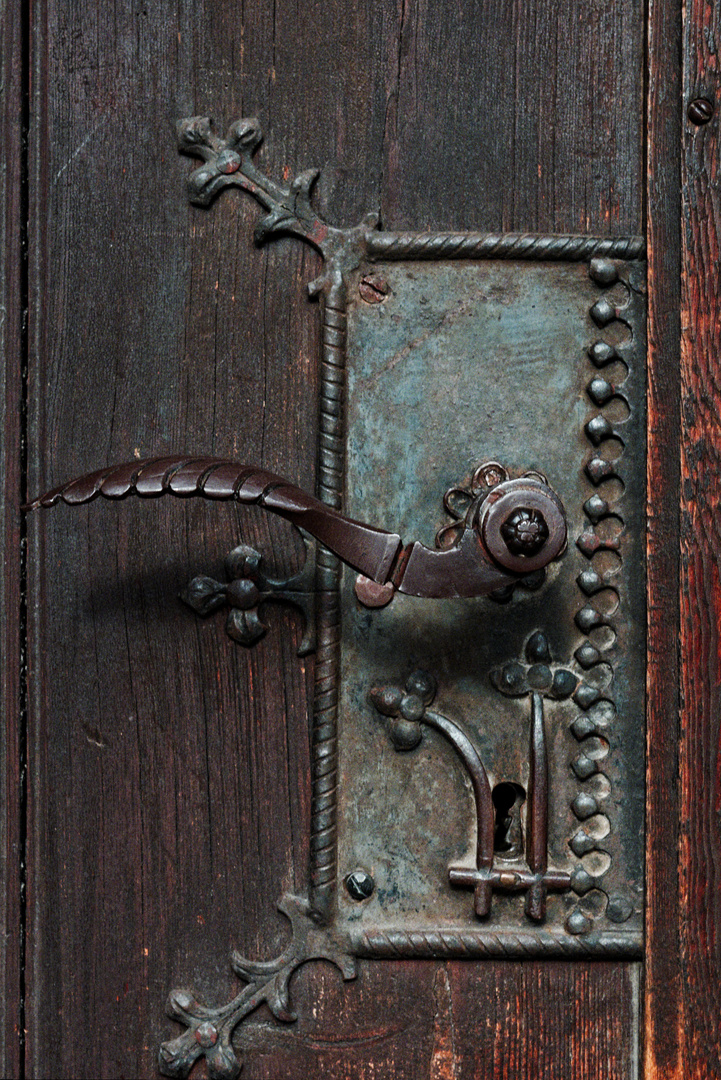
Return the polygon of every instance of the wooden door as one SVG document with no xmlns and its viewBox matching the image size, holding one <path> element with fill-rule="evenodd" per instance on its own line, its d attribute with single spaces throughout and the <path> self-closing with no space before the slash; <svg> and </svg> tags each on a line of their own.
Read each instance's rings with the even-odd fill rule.
<svg viewBox="0 0 721 1080">
<path fill-rule="evenodd" d="M 22 518 L 20 501 L 67 478 L 125 458 L 191 452 L 253 461 L 312 490 L 316 480 L 319 326 L 304 290 L 319 268 L 314 252 L 284 238 L 260 250 L 250 241 L 257 212 L 246 197 L 222 197 L 210 213 L 188 206 L 184 186 L 189 164 L 176 152 L 174 124 L 185 115 L 212 114 L 223 124 L 256 113 L 270 134 L 261 159 L 267 173 L 286 178 L 313 164 L 323 168 L 314 199 L 328 221 L 346 223 L 377 210 L 386 228 L 647 235 L 649 275 L 649 403 L 647 921 L 646 960 L 362 961 L 358 981 L 346 984 L 327 964 L 305 965 L 294 978 L 295 1024 L 279 1024 L 261 1007 L 237 1030 L 245 1077 L 615 1078 L 721 1076 L 718 1042 L 719 878 L 717 464 L 718 120 L 689 102 L 717 94 L 717 13 L 706 5 L 653 1 L 414 3 L 166 3 L 3 2 L 3 378 L 3 688 L 7 735 L 2 762 L 4 845 L 4 1075 L 30 1078 L 155 1077 L 158 1044 L 179 1031 L 163 1012 L 169 987 L 192 984 L 201 999 L 223 1001 L 237 986 L 227 955 L 275 957 L 288 939 L 276 898 L 307 889 L 312 658 L 298 662 L 301 621 L 293 611 L 275 607 L 263 643 L 246 651 L 225 635 L 217 618 L 198 622 L 176 599 L 191 576 L 222 576 L 222 557 L 242 536 L 282 574 L 299 565 L 303 551 L 287 526 L 246 510 L 171 501 Z"/>
</svg>

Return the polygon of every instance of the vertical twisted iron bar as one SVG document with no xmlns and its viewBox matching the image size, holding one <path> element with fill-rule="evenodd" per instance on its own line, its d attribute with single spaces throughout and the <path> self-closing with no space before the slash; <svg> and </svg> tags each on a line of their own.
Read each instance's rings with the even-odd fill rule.
<svg viewBox="0 0 721 1080">
<path fill-rule="evenodd" d="M 318 641 L 315 665 L 315 685 L 312 742 L 313 769 L 311 823 L 310 909 L 315 920 L 322 924 L 329 920 L 337 876 L 337 766 L 338 673 L 340 650 L 340 562 L 325 548 L 319 545 L 317 560 L 317 619 Z M 319 498 L 334 509 L 342 509 L 342 491 L 344 471 L 343 416 L 344 403 L 347 323 L 345 284 L 339 273 L 323 299 L 320 429 L 319 446 Z"/>
</svg>

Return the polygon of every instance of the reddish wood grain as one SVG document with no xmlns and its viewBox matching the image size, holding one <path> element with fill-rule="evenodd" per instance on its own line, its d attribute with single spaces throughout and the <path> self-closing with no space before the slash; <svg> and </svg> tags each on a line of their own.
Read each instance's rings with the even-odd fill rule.
<svg viewBox="0 0 721 1080">
<path fill-rule="evenodd" d="M 721 439 L 719 357 L 721 345 L 719 262 L 720 176 L 718 111 L 708 125 L 697 126 L 684 118 L 682 234 L 681 365 L 683 436 L 681 442 L 681 724 L 680 757 L 681 840 L 680 917 L 682 1000 L 682 1076 L 692 1080 L 721 1075 L 721 1049 L 718 1036 L 721 1007 L 721 822 L 721 753 L 719 741 L 719 716 L 721 712 L 721 587 L 718 576 L 721 553 Z M 717 46 L 721 25 L 717 7 L 693 0 L 685 9 L 683 91 L 685 107 L 698 96 L 717 102 L 721 88 Z"/>
<path fill-rule="evenodd" d="M 273 176 L 322 165 L 316 204 L 332 222 L 351 223 L 380 205 L 388 228 L 513 228 L 635 233 L 641 230 L 643 14 L 611 0 L 530 3 L 328 3 L 297 8 L 282 1 L 237 3 L 34 2 L 31 210 L 30 486 L 34 492 L 127 455 L 190 451 L 247 459 L 313 488 L 317 400 L 318 319 L 303 290 L 317 268 L 316 256 L 287 240 L 257 252 L 250 241 L 258 209 L 247 198 L 225 194 L 209 213 L 187 206 L 183 182 L 190 165 L 175 154 L 173 123 L 189 113 L 212 113 L 221 123 L 256 112 L 269 135 L 258 162 Z M 267 958 L 283 947 L 285 928 L 273 905 L 283 891 L 305 887 L 308 815 L 307 669 L 295 656 L 300 629 L 295 615 L 271 610 L 269 636 L 249 653 L 225 637 L 218 618 L 200 622 L 176 603 L 178 590 L 196 573 L 222 576 L 221 556 L 243 535 L 287 571 L 299 556 L 283 526 L 225 508 L 176 504 L 60 510 L 31 524 L 31 781 L 29 866 L 28 1075 L 66 1077 L 155 1076 L 156 1044 L 175 1029 L 161 1011 L 169 987 L 191 984 L 206 1001 L 219 1001 L 231 993 L 230 948 Z M 433 964 L 364 964 L 360 982 L 340 986 L 336 973 L 310 965 L 293 980 L 298 1026 L 278 1026 L 261 1013 L 238 1038 L 247 1051 L 246 1076 L 307 1077 L 321 1065 L 329 1076 L 517 1077 L 529 1061 L 529 1076 L 579 1080 L 634 1076 L 637 1042 L 634 1008 L 637 966 L 617 964 Z"/>
<path fill-rule="evenodd" d="M 4 42 L 0 64 L 0 121 L 2 133 L 3 165 L 0 177 L 0 387 L 0 564 L 2 571 L 0 578 L 0 713 L 3 718 L 3 736 L 0 742 L 0 962 L 2 973 L 0 987 L 0 1074 L 11 1079 L 20 1075 L 22 966 L 21 887 L 22 829 L 22 767 L 24 732 L 21 685 L 21 621 L 22 565 L 20 501 L 22 464 L 21 447 L 23 397 L 22 376 L 23 352 L 22 224 L 25 210 L 22 197 L 22 110 L 24 44 L 21 5 L 11 0 L 0 2 L 0 38 Z"/>
<path fill-rule="evenodd" d="M 675 4 L 654 0 L 649 7 L 648 38 L 647 246 L 648 252 L 648 549 L 647 876 L 644 1055 L 646 1077 L 682 1078 L 681 1044 L 684 1026 L 679 948 L 679 818 L 678 789 L 679 701 L 678 677 L 679 475 L 680 388 L 679 384 L 680 194 L 680 156 L 676 151 L 681 139 L 680 93 L 681 79 L 680 61 L 681 13 Z"/>
<path fill-rule="evenodd" d="M 638 991 L 639 965 L 629 964 L 506 963 L 502 964 L 451 962 L 444 964 L 403 962 L 363 962 L 358 983 L 342 984 L 337 973 L 310 968 L 297 976 L 300 993 L 313 995 L 316 1016 L 306 1010 L 294 1027 L 282 1029 L 261 1020 L 251 1021 L 240 1034 L 248 1076 L 261 1080 L 326 1075 L 338 1080 L 371 1080 L 375 1077 L 428 1077 L 434 1080 L 513 1080 L 526 1076 L 546 1080 L 567 1076 L 609 1080 L 629 1080 L 636 1072 L 637 1033 L 631 1005 Z"/>
</svg>

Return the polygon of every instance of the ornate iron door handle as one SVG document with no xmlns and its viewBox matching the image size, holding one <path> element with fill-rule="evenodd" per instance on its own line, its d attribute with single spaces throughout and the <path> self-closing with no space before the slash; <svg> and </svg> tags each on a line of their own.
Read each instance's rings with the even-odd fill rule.
<svg viewBox="0 0 721 1080">
<path fill-rule="evenodd" d="M 322 273 L 308 288 L 320 301 L 319 500 L 262 468 L 210 457 L 161 457 L 100 470 L 46 493 L 25 509 L 127 497 L 192 496 L 258 505 L 302 528 L 310 559 L 286 582 L 267 575 L 259 552 L 242 543 L 225 557 L 226 582 L 196 576 L 180 596 L 200 616 L 228 605 L 227 632 L 245 646 L 263 636 L 259 607 L 270 599 L 294 603 L 306 617 L 299 655 L 316 652 L 311 730 L 310 870 L 307 896 L 285 896 L 279 905 L 292 924 L 293 941 L 274 961 L 250 961 L 234 952 L 230 963 L 243 985 L 230 1002 L 209 1007 L 187 990 L 172 990 L 167 1012 L 187 1029 L 162 1045 L 158 1063 L 165 1076 L 186 1077 L 201 1056 L 217 1080 L 236 1080 L 241 1068 L 232 1039 L 236 1026 L 263 1002 L 279 1021 L 293 1020 L 288 988 L 293 971 L 308 960 L 325 959 L 354 979 L 357 957 L 640 957 L 642 948 L 644 599 L 644 243 L 642 238 L 379 231 L 373 214 L 349 229 L 326 224 L 310 203 L 315 170 L 302 172 L 286 186 L 265 176 L 252 158 L 263 137 L 257 120 L 239 120 L 221 137 L 206 118 L 192 117 L 179 124 L 179 148 L 204 163 L 189 176 L 190 201 L 205 206 L 226 186 L 242 188 L 267 211 L 255 235 L 258 243 L 284 232 L 313 245 L 325 260 Z M 484 596 L 507 602 L 518 585 L 532 592 L 542 584 L 545 566 L 565 552 L 567 532 L 572 541 L 541 595 L 525 597 L 486 633 L 478 633 L 478 611 L 456 598 Z M 385 607 L 396 593 L 436 599 L 434 605 L 402 601 L 369 619 L 341 577 L 339 559 L 359 572 L 354 593 L 365 607 Z M 489 461 L 469 475 L 468 449 L 478 433 L 515 472 Z M 448 513 L 432 547 L 401 539 L 440 512 Z M 518 475 L 527 463 L 550 461 L 566 507 L 538 471 Z M 398 532 L 364 524 L 367 505 L 380 520 L 399 520 Z"/>
<path fill-rule="evenodd" d="M 465 516 L 461 533 L 451 547 L 434 550 L 417 541 L 404 545 L 400 535 L 348 518 L 279 476 L 256 467 L 222 459 L 175 457 L 134 461 L 88 474 L 38 497 L 26 506 L 27 510 L 52 507 L 60 501 L 70 505 L 89 503 L 99 496 L 120 500 L 132 494 L 150 499 L 166 494 L 256 504 L 304 529 L 361 575 L 355 587 L 360 601 L 372 607 L 388 604 L 395 591 L 422 598 L 478 597 L 513 584 L 517 579 L 544 568 L 564 550 L 566 543 L 566 521 L 562 503 L 541 474 L 534 472 L 508 480 L 504 469 L 493 462 L 479 468 L 475 475 L 482 480 Z"/>
</svg>

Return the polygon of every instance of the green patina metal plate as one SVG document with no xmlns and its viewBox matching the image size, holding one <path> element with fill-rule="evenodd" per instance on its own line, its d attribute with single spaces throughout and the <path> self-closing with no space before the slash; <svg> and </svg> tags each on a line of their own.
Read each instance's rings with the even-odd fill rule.
<svg viewBox="0 0 721 1080">
<path fill-rule="evenodd" d="M 437 531 L 454 520 L 443 506 L 447 489 L 469 487 L 475 467 L 487 460 L 499 461 L 513 476 L 537 469 L 564 501 L 569 527 L 568 549 L 535 591 L 518 586 L 510 600 L 427 600 L 397 595 L 384 610 L 366 610 L 354 597 L 352 571 L 343 572 L 339 729 L 338 873 L 341 881 L 356 870 L 368 875 L 374 886 L 370 897 L 358 900 L 339 887 L 338 918 L 352 932 L 360 950 L 378 951 L 391 933 L 471 932 L 479 950 L 497 932 L 523 934 L 529 949 L 550 939 L 607 940 L 613 950 L 621 939 L 637 940 L 642 924 L 644 730 L 644 263 L 619 260 L 585 263 L 490 260 L 388 262 L 360 266 L 349 279 L 345 507 L 350 516 L 373 522 L 433 546 Z M 480 920 L 474 912 L 472 891 L 449 883 L 449 865 L 472 867 L 477 822 L 469 776 L 449 741 L 426 727 L 420 745 L 406 752 L 395 750 L 385 720 L 367 700 L 373 685 L 403 687 L 410 672 L 423 668 L 438 682 L 432 708 L 462 726 L 478 749 L 498 802 L 498 848 L 494 865 L 509 875 L 525 865 L 528 824 L 530 693 L 502 693 L 510 676 L 528 677 L 530 639 L 540 631 L 552 656 L 546 667 L 572 673 L 576 692 L 563 701 L 543 692 L 548 764 L 548 866 L 575 876 L 576 887 L 548 893 L 545 921 L 539 924 L 526 915 L 524 890 L 495 889 L 490 915 Z M 384 283 L 382 301 L 364 301 L 358 284 L 369 276 Z M 513 789 L 515 805 L 504 805 Z"/>
</svg>

